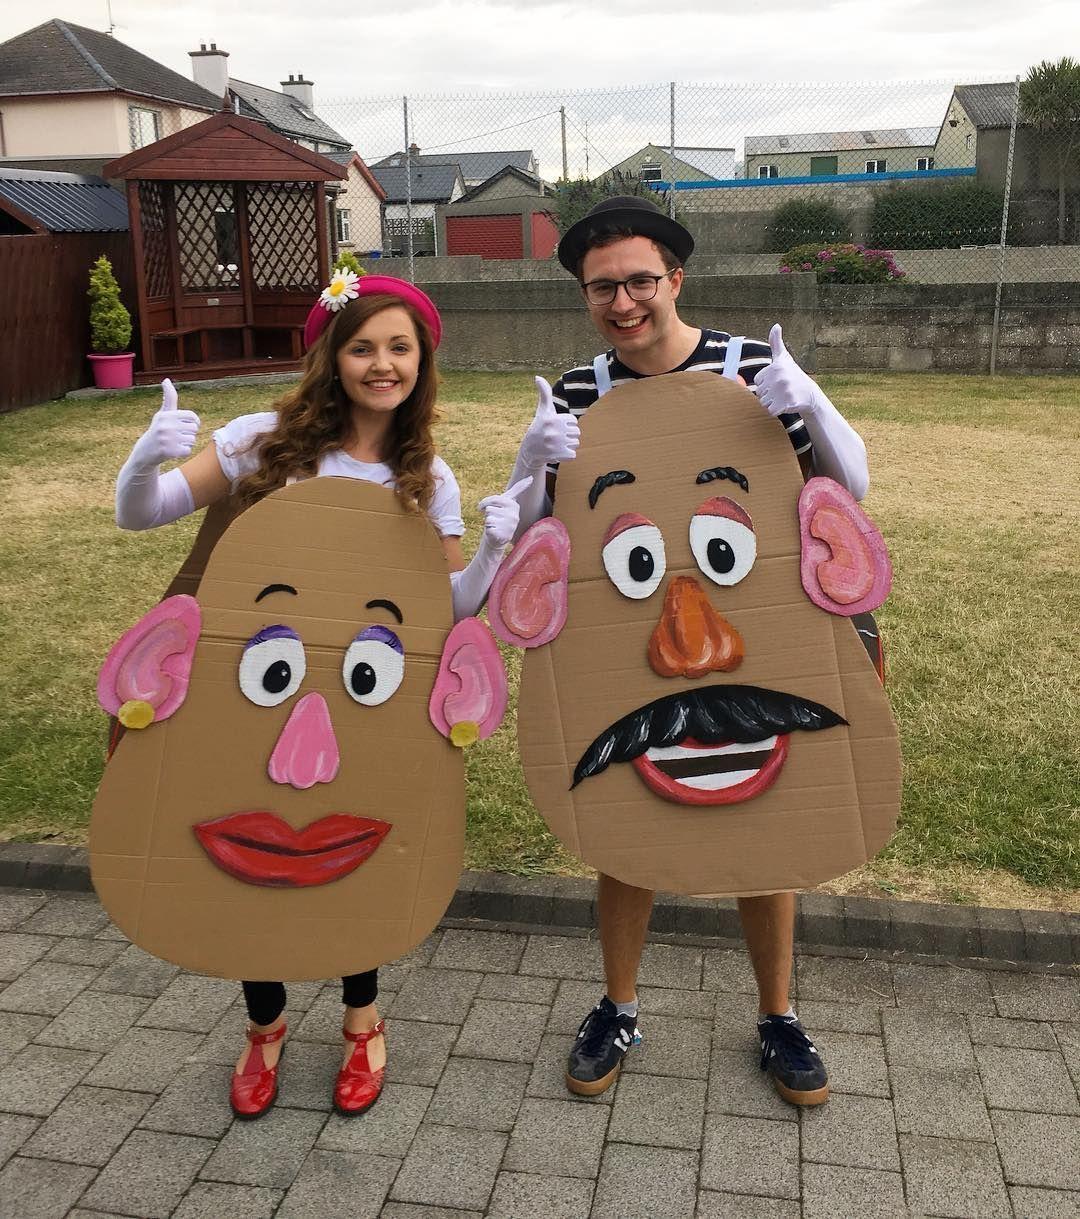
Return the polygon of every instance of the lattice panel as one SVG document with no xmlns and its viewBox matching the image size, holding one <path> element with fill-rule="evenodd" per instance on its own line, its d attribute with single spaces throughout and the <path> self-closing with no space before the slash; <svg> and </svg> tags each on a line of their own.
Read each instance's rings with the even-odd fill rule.
<svg viewBox="0 0 1080 1219">
<path fill-rule="evenodd" d="M 140 181 L 138 185 L 140 214 L 143 237 L 145 286 L 148 299 L 165 297 L 171 294 L 171 280 L 165 207 L 165 184 L 154 181 Z"/>
<path fill-rule="evenodd" d="M 324 286 L 319 284 L 314 187 L 304 183 L 257 183 L 248 188 L 248 214 L 253 278 L 257 287 L 303 290 L 315 294 Z"/>
<path fill-rule="evenodd" d="M 239 256 L 233 187 L 229 182 L 175 183 L 177 230 L 182 283 L 186 291 L 239 288 Z"/>
</svg>

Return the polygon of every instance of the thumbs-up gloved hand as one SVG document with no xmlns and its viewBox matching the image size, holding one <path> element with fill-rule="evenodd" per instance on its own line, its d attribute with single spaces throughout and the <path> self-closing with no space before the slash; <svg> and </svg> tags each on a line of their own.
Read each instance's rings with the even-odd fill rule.
<svg viewBox="0 0 1080 1219">
<path fill-rule="evenodd" d="M 162 402 L 142 436 L 137 440 L 127 461 L 118 475 L 116 490 L 116 520 L 121 529 L 142 530 L 178 519 L 194 510 L 194 503 L 187 480 L 178 467 L 161 476 L 158 468 L 163 461 L 185 459 L 192 451 L 200 425 L 199 417 L 192 411 L 178 409 L 177 392 L 171 381 L 166 378 L 162 383 Z"/>
<path fill-rule="evenodd" d="M 831 478 L 847 488 L 857 500 L 864 497 L 870 483 L 864 442 L 832 404 L 819 385 L 800 368 L 784 345 L 781 326 L 777 324 L 770 329 L 769 342 L 772 355 L 771 363 L 757 374 L 754 384 L 758 399 L 772 417 L 793 413 L 801 415 L 813 445 L 813 472 Z"/>
<path fill-rule="evenodd" d="M 769 344 L 772 355 L 771 363 L 759 372 L 755 380 L 758 399 L 773 417 L 785 413 L 800 413 L 806 419 L 817 411 L 822 394 L 818 386 L 798 365 L 785 346 L 780 324 L 775 324 L 769 332 Z"/>
<path fill-rule="evenodd" d="M 464 570 L 451 573 L 452 596 L 455 622 L 478 613 L 483 604 L 502 559 L 504 547 L 513 539 L 519 523 L 519 502 L 528 492 L 535 480 L 543 480 L 543 473 L 538 473 L 519 480 L 505 492 L 484 498 L 478 505 L 484 516 L 484 530 L 474 557 Z"/>
<path fill-rule="evenodd" d="M 572 414 L 558 414 L 553 404 L 551 387 L 543 377 L 535 377 L 538 394 L 538 403 L 535 414 L 522 440 L 515 469 L 515 474 L 519 463 L 527 471 L 541 470 L 550 462 L 570 460 L 575 456 L 580 438 L 579 424 Z"/>
<path fill-rule="evenodd" d="M 538 394 L 538 403 L 535 414 L 522 440 L 508 485 L 513 486 L 528 475 L 535 475 L 531 485 L 521 497 L 517 537 L 540 518 L 550 513 L 550 504 L 547 498 L 545 470 L 548 463 L 571 460 L 575 457 L 580 438 L 580 428 L 573 414 L 556 412 L 553 402 L 551 386 L 541 377 L 535 377 Z"/>
</svg>

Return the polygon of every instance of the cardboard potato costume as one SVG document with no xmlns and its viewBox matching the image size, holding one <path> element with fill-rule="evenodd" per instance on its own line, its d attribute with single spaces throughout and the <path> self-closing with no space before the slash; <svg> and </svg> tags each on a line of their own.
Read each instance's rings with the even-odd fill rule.
<svg viewBox="0 0 1080 1219">
<path fill-rule="evenodd" d="M 421 942 L 442 916 L 458 883 L 463 860 L 464 792 L 460 745 L 491 734 L 506 708 L 505 674 L 494 640 L 474 617 L 452 626 L 450 587 L 440 543 L 426 516 L 406 513 L 391 490 L 352 478 L 313 478 L 275 491 L 236 518 L 215 544 L 195 597 L 175 594 L 156 606 L 114 646 L 99 678 L 99 699 L 127 728 L 105 772 L 93 811 L 90 848 L 94 886 L 115 923 L 142 948 L 192 970 L 221 976 L 302 980 L 357 973 L 394 959 Z"/>
<path fill-rule="evenodd" d="M 538 810 L 563 844 L 586 863 L 630 885 L 682 893 L 747 895 L 814 885 L 862 864 L 887 841 L 897 818 L 901 783 L 898 735 L 883 688 L 848 616 L 882 604 L 892 575 L 881 535 L 846 490 L 827 478 L 804 481 L 787 436 L 747 390 L 708 371 L 649 377 L 614 389 L 587 411 L 577 458 L 560 466 L 554 516 L 523 535 L 496 578 L 488 608 L 492 627 L 502 639 L 526 648 L 517 727 L 526 780 Z"/>
</svg>

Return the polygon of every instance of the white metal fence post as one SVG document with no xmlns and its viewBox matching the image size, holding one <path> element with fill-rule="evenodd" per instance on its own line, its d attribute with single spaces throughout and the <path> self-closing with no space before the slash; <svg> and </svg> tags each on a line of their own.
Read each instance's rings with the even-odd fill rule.
<svg viewBox="0 0 1080 1219">
<path fill-rule="evenodd" d="M 999 250 L 998 268 L 992 329 L 990 360 L 990 375 L 996 375 L 997 353 L 999 337 L 1002 291 L 1005 272 L 1006 244 L 1016 132 L 1019 106 L 1020 76 L 1016 75 L 1015 80 L 1014 98 L 1006 167 Z"/>
<path fill-rule="evenodd" d="M 412 210 L 411 142 L 409 129 L 408 98 L 404 96 L 403 101 L 406 183 L 406 232 L 408 267 L 408 277 L 410 282 L 414 282 L 414 256 Z"/>
</svg>

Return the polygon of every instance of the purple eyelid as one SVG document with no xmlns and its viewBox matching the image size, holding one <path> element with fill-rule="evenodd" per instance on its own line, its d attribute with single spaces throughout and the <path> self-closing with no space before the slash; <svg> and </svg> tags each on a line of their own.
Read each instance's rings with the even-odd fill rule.
<svg viewBox="0 0 1080 1219">
<path fill-rule="evenodd" d="M 293 639 L 299 642 L 300 638 L 298 634 L 290 628 L 281 624 L 265 627 L 245 643 L 245 650 L 262 643 L 276 639 Z"/>
<path fill-rule="evenodd" d="M 359 642 L 373 640 L 385 644 L 404 656 L 403 646 L 397 635 L 387 627 L 380 625 L 374 625 L 365 628 L 356 635 L 353 642 Z"/>
</svg>

